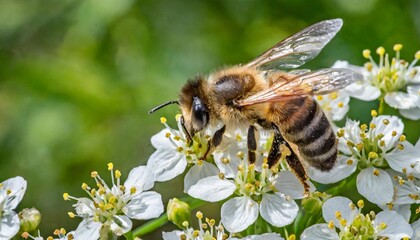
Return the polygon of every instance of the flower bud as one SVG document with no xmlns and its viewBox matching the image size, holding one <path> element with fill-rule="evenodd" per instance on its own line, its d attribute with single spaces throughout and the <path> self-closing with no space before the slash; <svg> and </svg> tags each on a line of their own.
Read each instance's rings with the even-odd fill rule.
<svg viewBox="0 0 420 240">
<path fill-rule="evenodd" d="M 190 222 L 191 212 L 190 213 L 190 208 L 188 204 L 176 198 L 174 198 L 169 200 L 167 208 L 168 220 L 171 221 L 176 225 L 181 228 L 185 228 L 183 226 L 183 222 Z"/>
<path fill-rule="evenodd" d="M 318 197 L 310 196 L 312 197 L 302 199 L 302 205 L 305 210 L 306 211 L 312 214 L 316 214 L 322 211 L 322 202 Z"/>
<path fill-rule="evenodd" d="M 40 225 L 41 217 L 41 213 L 35 208 L 26 208 L 19 212 L 20 226 L 21 233 L 22 232 L 31 232 L 38 228 L 39 223 Z"/>
</svg>

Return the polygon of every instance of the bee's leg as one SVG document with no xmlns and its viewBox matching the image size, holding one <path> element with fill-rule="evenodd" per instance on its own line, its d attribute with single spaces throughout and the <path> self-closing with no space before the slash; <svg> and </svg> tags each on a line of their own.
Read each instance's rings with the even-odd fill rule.
<svg viewBox="0 0 420 240">
<path fill-rule="evenodd" d="M 247 142 L 248 154 L 249 163 L 255 163 L 256 159 L 256 154 L 255 152 L 257 148 L 257 143 L 255 133 L 256 129 L 255 127 L 251 125 L 248 130 L 247 138 Z"/>
<path fill-rule="evenodd" d="M 215 132 L 212 138 L 208 143 L 208 146 L 206 151 L 204 155 L 199 159 L 204 160 L 208 157 L 208 156 L 221 142 L 223 138 L 224 133 L 226 129 L 226 128 L 225 124 L 224 126 Z"/>
<path fill-rule="evenodd" d="M 183 130 L 186 136 L 187 142 L 187 143 L 190 147 L 193 141 L 192 140 L 192 138 L 190 134 L 185 126 L 185 121 L 183 116 L 181 116 L 181 119 L 180 119 Z"/>
<path fill-rule="evenodd" d="M 272 126 L 274 130 L 274 137 L 273 141 L 268 157 L 268 164 L 270 168 L 276 164 L 279 160 L 281 156 L 281 152 L 280 147 L 282 143 L 287 147 L 288 147 L 291 153 L 289 156 L 286 156 L 286 160 L 288 164 L 294 173 L 300 180 L 304 187 L 305 195 L 309 195 L 309 190 L 310 186 L 307 182 L 308 178 L 305 170 L 297 155 L 294 152 L 287 141 L 285 141 L 280 131 L 274 123 Z"/>
</svg>

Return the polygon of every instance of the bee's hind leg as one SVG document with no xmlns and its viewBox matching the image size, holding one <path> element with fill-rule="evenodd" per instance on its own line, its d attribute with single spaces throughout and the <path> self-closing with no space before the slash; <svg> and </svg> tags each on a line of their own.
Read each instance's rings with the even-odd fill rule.
<svg viewBox="0 0 420 240">
<path fill-rule="evenodd" d="M 280 148 L 281 144 L 283 144 L 290 149 L 290 155 L 286 156 L 286 160 L 288 164 L 296 176 L 297 176 L 304 187 L 304 193 L 306 196 L 309 195 L 309 191 L 310 187 L 307 181 L 308 179 L 306 172 L 303 166 L 298 157 L 294 152 L 287 141 L 285 141 L 278 127 L 274 124 L 271 125 L 274 130 L 274 137 L 273 141 L 267 160 L 268 160 L 268 164 L 270 168 L 274 166 L 279 161 L 282 154 Z"/>
<path fill-rule="evenodd" d="M 256 130 L 255 126 L 251 125 L 250 126 L 248 129 L 247 139 L 248 157 L 249 163 L 253 164 L 256 160 L 256 154 L 257 144 L 256 135 Z"/>
</svg>

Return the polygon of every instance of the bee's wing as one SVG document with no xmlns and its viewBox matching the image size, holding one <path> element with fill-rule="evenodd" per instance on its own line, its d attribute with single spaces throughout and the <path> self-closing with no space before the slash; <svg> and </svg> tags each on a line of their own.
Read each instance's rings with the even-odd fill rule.
<svg viewBox="0 0 420 240">
<path fill-rule="evenodd" d="M 360 74 L 354 71 L 347 69 L 329 68 L 327 69 L 323 69 L 294 76 L 292 74 L 289 79 L 276 82 L 267 89 L 237 102 L 238 106 L 247 106 L 260 103 L 284 101 L 292 99 L 315 95 L 324 95 L 338 90 L 343 88 L 357 80 L 363 78 Z"/>
<path fill-rule="evenodd" d="M 325 45 L 333 38 L 340 29 L 343 23 L 341 19 L 332 19 L 319 22 L 306 28 L 303 30 L 285 39 L 274 46 L 244 66 L 249 67 L 259 67 L 262 69 L 285 68 L 295 68 L 300 66 L 317 56 Z"/>
</svg>

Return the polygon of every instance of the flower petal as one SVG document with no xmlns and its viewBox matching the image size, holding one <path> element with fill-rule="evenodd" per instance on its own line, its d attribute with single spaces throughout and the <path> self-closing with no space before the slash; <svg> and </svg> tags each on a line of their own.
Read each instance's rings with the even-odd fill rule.
<svg viewBox="0 0 420 240">
<path fill-rule="evenodd" d="M 285 198 L 287 197 L 280 193 L 276 193 L 272 194 L 264 194 L 262 200 L 260 204 L 260 213 L 263 218 L 269 223 L 274 226 L 279 227 L 285 226 L 293 222 L 297 215 L 299 208 L 295 201 L 291 199 Z"/>
<path fill-rule="evenodd" d="M 253 200 L 248 197 L 237 197 L 229 200 L 222 205 L 221 212 L 221 221 L 224 227 L 231 233 L 241 232 L 247 228 L 253 223 L 255 222 L 258 216 L 258 204 Z"/>
<path fill-rule="evenodd" d="M 98 222 L 93 221 L 93 218 L 85 218 L 79 225 L 75 231 L 74 234 L 74 239 L 87 239 L 92 240 L 99 239 L 100 235 L 100 230 L 102 226 L 102 224 Z"/>
<path fill-rule="evenodd" d="M 0 217 L 0 239 L 4 240 L 9 239 L 10 239 L 17 234 L 20 228 L 20 221 L 18 215 L 14 212 L 10 211 L 7 215 Z"/>
<path fill-rule="evenodd" d="M 181 235 L 185 232 L 177 230 L 176 230 L 169 232 L 162 232 L 162 236 L 163 240 L 177 240 L 181 239 Z"/>
<path fill-rule="evenodd" d="M 408 222 L 404 218 L 394 211 L 384 210 L 376 215 L 374 223 L 374 227 L 377 227 L 378 231 L 378 235 L 383 237 L 387 237 L 392 240 L 398 240 L 406 237 L 410 239 L 413 233 L 413 230 Z M 387 227 L 383 230 L 379 227 L 381 223 L 385 223 Z"/>
<path fill-rule="evenodd" d="M 240 238 L 242 240 L 283 240 L 285 239 L 281 237 L 280 234 L 274 233 L 264 233 L 266 234 L 257 235 L 253 235 L 247 236 L 243 238 Z M 229 238 L 231 240 L 239 240 L 239 238 Z"/>
<path fill-rule="evenodd" d="M 157 149 L 161 149 L 174 148 L 174 146 L 165 135 L 171 132 L 167 129 L 165 128 L 158 133 L 151 137 L 151 143 L 153 147 Z M 172 130 L 175 131 L 177 130 Z"/>
<path fill-rule="evenodd" d="M 337 160 L 334 167 L 329 171 L 321 171 L 311 166 L 307 168 L 310 179 L 323 184 L 329 184 L 337 182 L 351 175 L 356 169 L 358 160 L 354 156 L 350 157 L 343 155 L 338 155 Z"/>
<path fill-rule="evenodd" d="M 138 193 L 151 189 L 153 187 L 155 179 L 155 175 L 152 171 L 152 170 L 145 166 L 140 166 L 132 169 L 129 174 L 125 182 L 124 183 L 125 188 L 129 190 L 133 188 L 135 188 Z"/>
<path fill-rule="evenodd" d="M 420 239 L 420 219 L 416 221 L 411 224 L 411 226 L 413 230 L 413 234 L 412 239 Z"/>
<path fill-rule="evenodd" d="M 312 226 L 311 226 L 303 231 L 302 235 L 300 237 L 301 240 L 313 240 L 317 239 L 322 240 L 320 239 L 331 240 L 338 240 L 340 239 L 337 233 L 334 228 L 330 228 L 329 229 L 328 224 L 316 224 Z"/>
<path fill-rule="evenodd" d="M 189 188 L 193 185 L 195 184 L 201 179 L 206 177 L 218 175 L 219 171 L 217 167 L 212 164 L 205 161 L 203 161 L 202 164 L 196 164 L 192 167 L 191 167 L 187 173 L 184 178 L 184 192 L 188 192 Z"/>
<path fill-rule="evenodd" d="M 376 136 L 380 134 L 384 134 L 381 140 L 383 140 L 385 144 L 384 147 L 381 147 L 385 152 L 394 147 L 399 139 L 400 135 L 403 133 L 404 129 L 404 125 L 400 118 L 399 118 L 395 116 L 381 115 L 383 116 L 374 117 L 376 118 L 372 119 L 371 123 L 375 124 L 375 127 L 372 132 Z M 398 134 L 394 137 L 393 134 L 394 131 Z M 384 121 L 388 121 L 390 123 L 386 124 L 385 125 Z"/>
<path fill-rule="evenodd" d="M 220 176 L 211 176 L 199 180 L 196 184 L 192 185 L 189 189 L 188 194 L 193 197 L 198 198 L 202 200 L 212 202 L 216 202 L 224 199 L 228 197 L 233 194 L 236 189 L 236 187 L 234 183 L 228 180 L 223 180 L 218 177 Z"/>
<path fill-rule="evenodd" d="M 348 224 L 349 223 L 353 223 L 354 218 L 358 213 L 357 209 L 351 209 L 349 205 L 353 202 L 351 200 L 345 197 L 337 196 L 339 197 L 334 197 L 329 199 L 323 204 L 322 209 L 322 213 L 325 220 L 327 222 L 333 221 L 336 227 L 340 227 L 341 225 L 339 221 L 336 216 L 336 212 L 339 211 L 341 214 L 342 218 L 346 220 Z"/>
<path fill-rule="evenodd" d="M 377 204 L 385 204 L 391 202 L 393 195 L 394 191 L 391 178 L 387 172 L 381 169 L 379 169 L 372 167 L 371 167 L 361 170 L 357 177 L 356 184 L 358 192 L 371 202 Z"/>
<path fill-rule="evenodd" d="M 402 109 L 399 111 L 401 115 L 408 119 L 413 120 L 419 120 L 420 118 L 420 107 L 414 107 L 416 108 L 406 109 Z"/>
<path fill-rule="evenodd" d="M 417 99 L 410 94 L 403 92 L 389 92 L 385 95 L 384 99 L 387 104 L 393 108 L 400 109 L 408 109 L 416 107 L 417 103 Z"/>
<path fill-rule="evenodd" d="M 73 207 L 75 207 L 76 213 L 81 216 L 87 218 L 85 217 L 93 216 L 95 207 L 93 202 L 91 199 L 87 198 L 78 198 L 78 199 L 77 203 L 73 204 Z"/>
<path fill-rule="evenodd" d="M 390 152 L 385 155 L 385 157 L 391 168 L 399 172 L 403 172 L 403 169 L 405 169 L 404 171 L 409 174 L 412 173 L 420 174 L 420 169 L 414 167 L 418 164 L 415 164 L 420 162 L 420 148 L 414 147 L 410 142 L 406 141 L 400 143 L 404 147 L 401 151 L 399 148 L 395 148 Z"/>
<path fill-rule="evenodd" d="M 378 87 L 373 86 L 368 82 L 362 81 L 358 81 L 352 84 L 351 84 L 344 89 L 350 96 L 361 100 L 367 101 L 371 101 L 377 99 L 380 95 L 381 93 Z"/>
<path fill-rule="evenodd" d="M 185 156 L 177 151 L 173 148 L 160 149 L 156 150 L 150 157 L 148 160 L 147 165 L 148 168 L 152 169 L 156 175 L 156 181 L 160 182 L 170 180 L 183 173 L 187 165 L 187 160 L 186 162 Z"/>
<path fill-rule="evenodd" d="M 282 172 L 278 173 L 276 178 L 273 182 L 274 185 L 276 189 L 280 192 L 293 198 L 294 199 L 300 199 L 304 197 L 304 189 L 303 185 L 300 181 L 296 176 L 295 174 L 290 171 L 280 171 Z"/>
<path fill-rule="evenodd" d="M 162 214 L 164 209 L 161 196 L 158 192 L 151 191 L 141 193 L 132 199 L 123 209 L 124 214 L 131 218 L 135 219 L 144 220 L 158 217 Z"/>
<path fill-rule="evenodd" d="M 132 226 L 132 222 L 129 217 L 128 217 L 124 215 L 118 215 L 114 216 L 112 221 L 110 225 L 110 229 L 115 235 L 120 236 L 126 233 L 131 230 Z"/>
<path fill-rule="evenodd" d="M 13 178 L 8 179 L 1 184 L 3 189 L 4 189 L 11 192 L 7 194 L 9 199 L 4 207 L 6 209 L 12 210 L 15 209 L 22 199 L 26 190 L 27 186 L 27 182 L 22 177 L 18 176 Z"/>
</svg>

